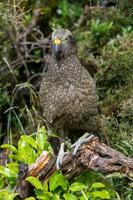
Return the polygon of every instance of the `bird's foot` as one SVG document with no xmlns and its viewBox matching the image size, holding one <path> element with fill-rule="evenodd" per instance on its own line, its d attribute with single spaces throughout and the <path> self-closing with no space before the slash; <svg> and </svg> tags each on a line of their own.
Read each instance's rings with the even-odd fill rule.
<svg viewBox="0 0 133 200">
<path fill-rule="evenodd" d="M 73 156 L 75 156 L 81 145 L 82 144 L 91 140 L 94 136 L 93 134 L 86 133 L 78 139 L 71 147 L 74 148 L 73 152 Z"/>
<path fill-rule="evenodd" d="M 73 153 L 73 156 L 75 156 L 81 145 L 82 144 L 91 140 L 94 136 L 93 134 L 86 133 L 78 139 L 71 147 L 72 148 L 74 148 L 72 155 Z M 62 142 L 60 148 L 57 158 L 56 162 L 56 166 L 57 170 L 59 170 L 62 164 L 64 158 L 67 153 L 67 152 L 64 151 L 64 146 L 65 146 L 64 142 Z"/>
<path fill-rule="evenodd" d="M 62 143 L 61 144 L 60 149 L 57 157 L 56 164 L 56 169 L 59 170 L 62 164 L 64 156 L 68 153 L 64 151 L 64 144 L 65 146 L 64 142 Z"/>
</svg>

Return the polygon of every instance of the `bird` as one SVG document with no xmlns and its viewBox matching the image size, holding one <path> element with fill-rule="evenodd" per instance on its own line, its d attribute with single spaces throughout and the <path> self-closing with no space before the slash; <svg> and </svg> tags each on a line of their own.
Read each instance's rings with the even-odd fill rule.
<svg viewBox="0 0 133 200">
<path fill-rule="evenodd" d="M 55 30 L 52 34 L 51 45 L 51 56 L 47 71 L 43 76 L 40 88 L 39 95 L 41 105 L 44 118 L 46 122 L 46 126 L 49 133 L 53 132 L 59 134 L 64 137 L 64 134 L 72 134 L 75 130 L 87 132 L 93 132 L 97 130 L 98 124 L 98 98 L 96 90 L 96 84 L 94 80 L 91 76 L 87 69 L 82 65 L 77 55 L 77 46 L 76 41 L 71 31 L 66 29 L 60 28 Z"/>
</svg>

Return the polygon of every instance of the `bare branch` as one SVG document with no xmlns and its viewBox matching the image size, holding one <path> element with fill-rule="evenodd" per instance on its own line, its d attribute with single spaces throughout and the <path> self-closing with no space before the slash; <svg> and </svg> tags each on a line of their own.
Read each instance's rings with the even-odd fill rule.
<svg viewBox="0 0 133 200">
<path fill-rule="evenodd" d="M 64 158 L 61 168 L 62 173 L 69 179 L 78 175 L 85 171 L 89 170 L 93 170 L 108 174 L 115 172 L 118 172 L 123 173 L 129 175 L 133 172 L 133 159 L 125 156 L 121 153 L 113 149 L 105 144 L 100 142 L 97 137 L 92 137 L 92 139 L 86 143 L 82 144 L 79 150 L 76 155 L 77 156 L 73 156 L 73 150 L 67 154 Z M 30 184 L 25 180 L 27 176 L 31 176 L 38 177 L 40 181 L 44 182 L 45 180 L 49 179 L 50 175 L 55 171 L 56 171 L 56 156 L 50 156 L 47 151 L 42 153 L 42 154 L 33 165 L 29 166 L 25 172 L 23 177 L 19 177 L 18 180 L 15 190 L 16 192 L 23 191 L 24 191 L 24 187 L 26 187 Z M 28 190 L 27 189 L 27 193 L 24 194 L 18 193 L 23 197 L 27 196 L 28 192 Z"/>
</svg>

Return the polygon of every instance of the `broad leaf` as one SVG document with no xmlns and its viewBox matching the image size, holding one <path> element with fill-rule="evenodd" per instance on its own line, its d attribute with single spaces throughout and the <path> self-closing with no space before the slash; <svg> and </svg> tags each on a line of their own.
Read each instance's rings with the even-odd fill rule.
<svg viewBox="0 0 133 200">
<path fill-rule="evenodd" d="M 50 191 L 54 191 L 58 186 L 61 186 L 65 191 L 67 188 L 68 183 L 64 176 L 60 173 L 59 172 L 55 172 L 50 178 L 49 182 L 50 190 Z"/>
<path fill-rule="evenodd" d="M 41 153 L 44 149 L 44 146 L 47 140 L 47 136 L 45 127 L 43 127 L 39 129 L 36 136 L 36 143 L 39 150 L 41 150 Z"/>
<path fill-rule="evenodd" d="M 1 144 L 1 148 L 6 148 L 11 151 L 15 153 L 17 153 L 17 149 L 12 145 L 7 144 L 3 144 L 2 146 Z"/>
<path fill-rule="evenodd" d="M 98 182 L 94 183 L 91 187 L 91 189 L 94 188 L 102 188 L 106 186 L 104 184 L 100 182 Z"/>
<path fill-rule="evenodd" d="M 66 192 L 63 196 L 65 200 L 78 200 L 78 199 L 75 195 L 67 193 Z"/>
<path fill-rule="evenodd" d="M 100 191 L 96 191 L 92 192 L 93 197 L 98 198 L 98 197 L 102 199 L 110 199 L 110 196 L 108 191 L 104 190 Z"/>
<path fill-rule="evenodd" d="M 29 137 L 26 141 L 25 139 L 26 137 L 21 136 L 21 137 L 18 143 L 18 158 L 16 158 L 20 161 L 25 163 L 29 165 L 33 163 L 34 162 L 35 162 L 37 155 L 35 148 L 32 147 L 35 145 L 31 146 L 32 141 L 34 144 L 33 140 L 35 139 L 31 140 L 30 139 Z"/>
<path fill-rule="evenodd" d="M 36 141 L 30 136 L 24 135 L 20 137 L 22 138 L 21 139 L 25 141 L 26 143 L 30 144 L 33 148 L 37 149 Z"/>
<path fill-rule="evenodd" d="M 56 195 L 50 192 L 44 192 L 40 190 L 35 189 L 35 194 L 36 192 L 37 199 L 42 200 L 59 200 L 59 197 Z"/>
<path fill-rule="evenodd" d="M 3 200 L 12 200 L 19 194 L 16 193 L 12 193 L 14 192 L 10 193 L 6 190 L 1 190 L 0 193 L 0 199 Z"/>
<path fill-rule="evenodd" d="M 76 183 L 71 184 L 69 188 L 70 190 L 74 192 L 82 190 L 86 188 L 87 187 L 83 184 L 78 182 L 74 182 Z"/>
<path fill-rule="evenodd" d="M 41 183 L 37 178 L 33 177 L 28 177 L 26 180 L 30 182 L 31 184 L 32 185 L 37 189 L 43 190 L 43 187 Z"/>
<path fill-rule="evenodd" d="M 17 174 L 15 172 L 8 168 L 3 166 L 0 166 L 0 174 L 1 174 L 8 178 L 17 178 Z"/>
</svg>

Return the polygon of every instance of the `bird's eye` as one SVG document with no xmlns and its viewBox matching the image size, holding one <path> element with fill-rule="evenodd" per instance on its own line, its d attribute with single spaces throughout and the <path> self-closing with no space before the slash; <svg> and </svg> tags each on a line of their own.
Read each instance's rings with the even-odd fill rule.
<svg viewBox="0 0 133 200">
<path fill-rule="evenodd" d="M 48 39 L 51 40 L 52 40 L 52 36 L 49 36 Z"/>
<path fill-rule="evenodd" d="M 69 39 L 66 37 L 65 40 L 66 41 Z"/>
</svg>

